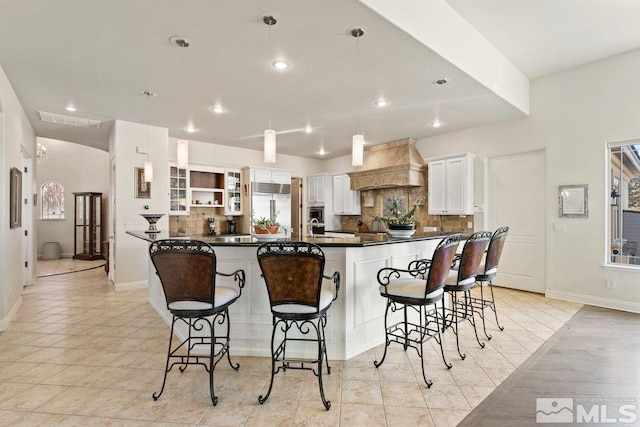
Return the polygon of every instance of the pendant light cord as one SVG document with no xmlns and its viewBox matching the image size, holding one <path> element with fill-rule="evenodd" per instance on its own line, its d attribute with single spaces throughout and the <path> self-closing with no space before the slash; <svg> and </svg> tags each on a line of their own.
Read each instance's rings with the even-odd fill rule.
<svg viewBox="0 0 640 427">
<path fill-rule="evenodd" d="M 360 91 L 359 84 L 360 86 L 359 73 L 359 40 L 360 36 L 359 35 L 356 39 L 357 46 L 356 47 L 356 89 L 357 93 L 356 98 L 356 108 L 357 114 L 356 119 L 357 121 L 356 134 L 360 135 L 359 126 L 359 97 Z"/>
<path fill-rule="evenodd" d="M 271 120 L 272 116 L 272 104 L 273 86 L 275 85 L 272 85 L 271 90 L 268 97 L 269 101 L 268 102 L 269 127 L 269 129 L 272 129 L 272 124 Z M 269 27 L 269 50 L 268 54 L 269 58 L 268 61 L 272 61 L 272 27 L 274 23 L 268 25 Z"/>
<path fill-rule="evenodd" d="M 151 97 L 150 92 L 147 92 L 147 144 L 147 153 L 148 157 L 147 161 L 150 162 L 150 95 Z"/>
<path fill-rule="evenodd" d="M 185 91 L 184 84 L 184 44 L 182 44 L 181 47 L 181 85 L 182 89 L 181 98 L 181 115 L 180 122 L 181 130 L 180 134 L 184 135 L 184 96 Z"/>
</svg>

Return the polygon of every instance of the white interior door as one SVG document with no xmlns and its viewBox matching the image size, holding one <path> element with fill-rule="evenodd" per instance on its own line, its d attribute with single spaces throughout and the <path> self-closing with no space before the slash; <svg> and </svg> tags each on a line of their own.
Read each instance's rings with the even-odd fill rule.
<svg viewBox="0 0 640 427">
<path fill-rule="evenodd" d="M 545 191 L 546 163 L 544 150 L 490 158 L 488 160 L 488 224 L 491 230 L 505 225 L 510 227 L 499 265 L 498 275 L 494 281 L 496 285 L 533 292 L 544 293 L 546 288 L 545 277 L 546 268 L 545 257 L 545 243 L 546 239 L 545 226 Z"/>
</svg>

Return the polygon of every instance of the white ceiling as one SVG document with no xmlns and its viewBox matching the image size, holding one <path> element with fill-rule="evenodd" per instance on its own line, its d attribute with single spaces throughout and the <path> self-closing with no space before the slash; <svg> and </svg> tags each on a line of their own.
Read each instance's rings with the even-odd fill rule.
<svg viewBox="0 0 640 427">
<path fill-rule="evenodd" d="M 446 0 L 454 9 L 500 51 L 521 71 L 531 79 L 550 74 L 604 58 L 636 49 L 640 47 L 640 1 L 635 0 Z"/>
<path fill-rule="evenodd" d="M 418 138 L 524 116 L 519 110 L 356 0 L 252 0 L 232 1 L 194 0 L 187 2 L 163 0 L 0 0 L 0 62 L 38 135 L 106 149 L 113 119 L 165 126 L 173 137 L 261 150 L 263 130 L 271 124 L 278 133 L 278 153 L 320 158 L 321 148 L 331 157 L 348 154 L 357 122 L 369 145 L 409 137 Z M 535 77 L 639 47 L 640 2 L 616 0 L 446 0 L 456 11 L 474 26 L 528 77 Z M 104 121 L 99 130 L 41 122 L 38 110 Z M 367 33 L 359 42 L 359 84 L 356 80 L 356 39 L 347 36 L 347 29 L 362 25 Z M 271 55 L 269 51 L 269 28 L 258 19 L 265 12 L 276 14 L 280 22 L 271 29 Z M 192 46 L 182 51 L 168 42 L 174 34 L 188 38 Z M 281 73 L 270 67 L 273 59 L 286 58 L 293 66 Z M 149 100 L 138 93 L 142 90 L 152 90 L 159 95 Z M 373 103 L 383 97 L 390 104 L 382 110 Z M 217 103 L 226 110 L 219 116 L 209 110 Z M 188 135 L 182 128 L 191 122 L 198 132 Z M 433 85 L 434 80 L 445 77 L 450 81 L 444 86 Z M 68 114 L 63 108 L 72 103 L 78 111 Z M 436 129 L 429 125 L 438 118 L 444 125 Z M 308 124 L 314 132 L 302 132 Z"/>
</svg>

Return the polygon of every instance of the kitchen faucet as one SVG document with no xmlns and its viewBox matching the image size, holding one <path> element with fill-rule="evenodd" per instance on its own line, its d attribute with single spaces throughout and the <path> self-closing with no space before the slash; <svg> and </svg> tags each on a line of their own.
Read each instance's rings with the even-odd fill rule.
<svg viewBox="0 0 640 427">
<path fill-rule="evenodd" d="M 314 233 L 313 232 L 313 227 L 314 221 L 316 225 L 319 226 L 319 220 L 316 218 L 312 218 L 308 223 L 308 232 L 309 236 L 313 237 Z"/>
</svg>

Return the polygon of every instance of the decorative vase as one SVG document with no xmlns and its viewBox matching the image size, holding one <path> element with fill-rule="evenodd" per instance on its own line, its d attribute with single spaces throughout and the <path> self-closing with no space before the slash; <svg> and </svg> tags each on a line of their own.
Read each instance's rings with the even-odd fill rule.
<svg viewBox="0 0 640 427">
<path fill-rule="evenodd" d="M 146 232 L 144 233 L 151 234 L 160 233 L 160 230 L 157 230 L 156 225 L 157 221 L 165 214 L 139 214 L 142 216 L 148 221 L 149 225 L 149 229 L 144 231 Z"/>
</svg>

